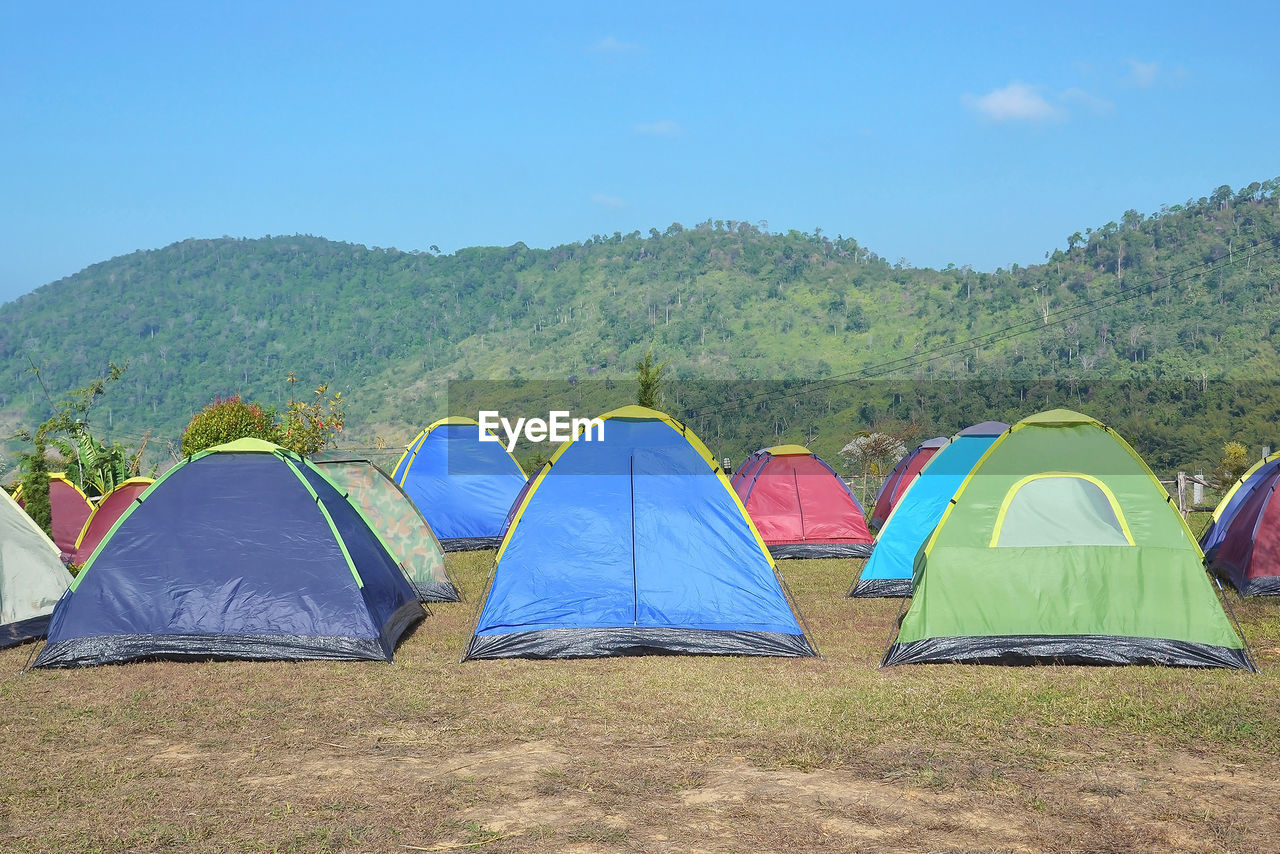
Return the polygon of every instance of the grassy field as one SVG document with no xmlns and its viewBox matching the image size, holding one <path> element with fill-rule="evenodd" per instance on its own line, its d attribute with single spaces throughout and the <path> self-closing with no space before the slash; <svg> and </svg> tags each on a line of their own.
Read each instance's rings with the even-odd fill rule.
<svg viewBox="0 0 1280 854">
<path fill-rule="evenodd" d="M 791 561 L 781 564 L 824 656 L 821 660 L 678 658 L 458 663 L 493 552 L 448 556 L 470 603 L 440 606 L 402 641 L 394 664 L 167 662 L 20 674 L 29 646 L 0 652 L 4 750 L 0 763 L 0 851 L 289 851 L 672 852 L 787 851 L 1261 852 L 1275 849 L 1280 833 L 1280 601 L 1244 603 L 1232 595 L 1261 674 L 1134 668 L 924 666 L 876 669 L 901 603 L 843 598 L 858 565 L 852 561 Z"/>
</svg>

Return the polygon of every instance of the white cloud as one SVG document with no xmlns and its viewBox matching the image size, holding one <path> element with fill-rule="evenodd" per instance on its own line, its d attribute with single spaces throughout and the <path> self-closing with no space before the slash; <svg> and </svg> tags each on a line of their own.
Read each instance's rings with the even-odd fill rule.
<svg viewBox="0 0 1280 854">
<path fill-rule="evenodd" d="M 1135 85 L 1141 88 L 1149 88 L 1155 84 L 1160 75 L 1160 65 L 1155 62 L 1143 62 L 1136 60 L 1129 60 L 1131 81 Z"/>
<path fill-rule="evenodd" d="M 589 46 L 588 50 L 593 53 L 616 55 L 626 55 L 640 53 L 642 48 L 638 45 L 621 41 L 611 36 L 607 36 Z"/>
<path fill-rule="evenodd" d="M 644 135 L 660 137 L 673 138 L 682 135 L 683 131 L 679 124 L 672 120 L 661 120 L 656 122 L 644 124 L 640 124 L 635 127 L 636 132 Z"/>
<path fill-rule="evenodd" d="M 1075 104 L 1097 115 L 1107 114 L 1114 110 L 1115 105 L 1110 101 L 1079 88 L 1074 87 L 1064 91 L 1061 95 L 1061 100 L 1065 102 Z"/>
<path fill-rule="evenodd" d="M 626 207 L 625 201 L 616 197 L 598 193 L 591 196 L 591 201 L 595 204 L 608 209 L 614 210 Z"/>
<path fill-rule="evenodd" d="M 982 96 L 964 95 L 964 101 L 968 106 L 993 121 L 1044 121 L 1063 117 L 1063 111 L 1049 103 L 1040 93 L 1037 88 L 1024 83 L 1015 81 L 1003 88 L 994 90 Z"/>
</svg>

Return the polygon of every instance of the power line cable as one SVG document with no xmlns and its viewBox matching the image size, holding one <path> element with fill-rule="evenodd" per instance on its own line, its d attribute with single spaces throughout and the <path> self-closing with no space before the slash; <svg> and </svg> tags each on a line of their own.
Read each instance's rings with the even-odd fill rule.
<svg viewBox="0 0 1280 854">
<path fill-rule="evenodd" d="M 1237 256 L 1233 253 L 1226 261 L 1207 262 L 1159 276 L 1100 297 L 1078 300 L 1072 304 L 1005 327 L 921 352 L 874 364 L 806 384 L 796 391 L 775 394 L 747 396 L 684 410 L 685 419 L 722 411 L 730 407 L 788 399 L 849 384 L 860 380 L 873 378 L 931 361 L 988 346 L 1026 334 L 1066 323 L 1143 296 L 1156 293 L 1189 280 L 1234 266 L 1280 248 L 1280 236 L 1252 243 L 1249 248 Z"/>
</svg>

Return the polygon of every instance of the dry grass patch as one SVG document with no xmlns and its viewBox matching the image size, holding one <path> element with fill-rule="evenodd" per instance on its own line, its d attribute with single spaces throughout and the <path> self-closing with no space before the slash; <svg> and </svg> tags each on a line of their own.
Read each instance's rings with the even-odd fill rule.
<svg viewBox="0 0 1280 854">
<path fill-rule="evenodd" d="M 1272 781 L 1279 776 L 1280 602 L 1231 600 L 1263 670 L 1260 675 L 1137 668 L 876 667 L 901 603 L 844 598 L 857 566 L 855 561 L 786 561 L 781 565 L 825 657 L 819 660 L 678 658 L 458 663 L 492 559 L 492 551 L 447 556 L 469 603 L 441 605 L 402 642 L 392 665 L 343 663 L 163 662 L 17 675 L 29 648 L 0 651 L 3 754 L 0 764 L 0 849 L 31 851 L 408 851 L 417 848 L 492 852 L 613 851 L 1265 851 L 1277 831 Z"/>
</svg>

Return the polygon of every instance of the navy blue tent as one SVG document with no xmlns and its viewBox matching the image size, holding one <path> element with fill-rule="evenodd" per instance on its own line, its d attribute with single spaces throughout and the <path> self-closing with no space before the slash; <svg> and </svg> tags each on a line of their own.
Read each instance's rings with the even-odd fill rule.
<svg viewBox="0 0 1280 854">
<path fill-rule="evenodd" d="M 495 548 L 499 545 L 508 513 L 526 483 L 526 474 L 499 441 L 479 441 L 480 429 L 476 421 L 462 417 L 451 417 L 434 423 L 415 438 L 397 463 L 392 476 L 422 513 L 446 552 L 453 551 Z"/>
<path fill-rule="evenodd" d="M 46 644 L 34 666 L 75 666 L 151 658 L 342 659 L 389 660 L 401 633 L 425 614 L 414 589 L 379 536 L 324 475 L 304 459 L 265 441 L 243 439 L 202 452 L 172 469 L 135 502 L 96 551 L 55 608 Z"/>
<path fill-rule="evenodd" d="M 788 599 L 766 548 L 729 483 L 693 432 L 661 413 L 632 405 L 604 415 L 604 440 L 570 442 L 561 446 L 530 487 L 499 549 L 492 581 L 465 658 L 561 658 L 663 653 L 802 656 L 816 655 Z"/>
</svg>

